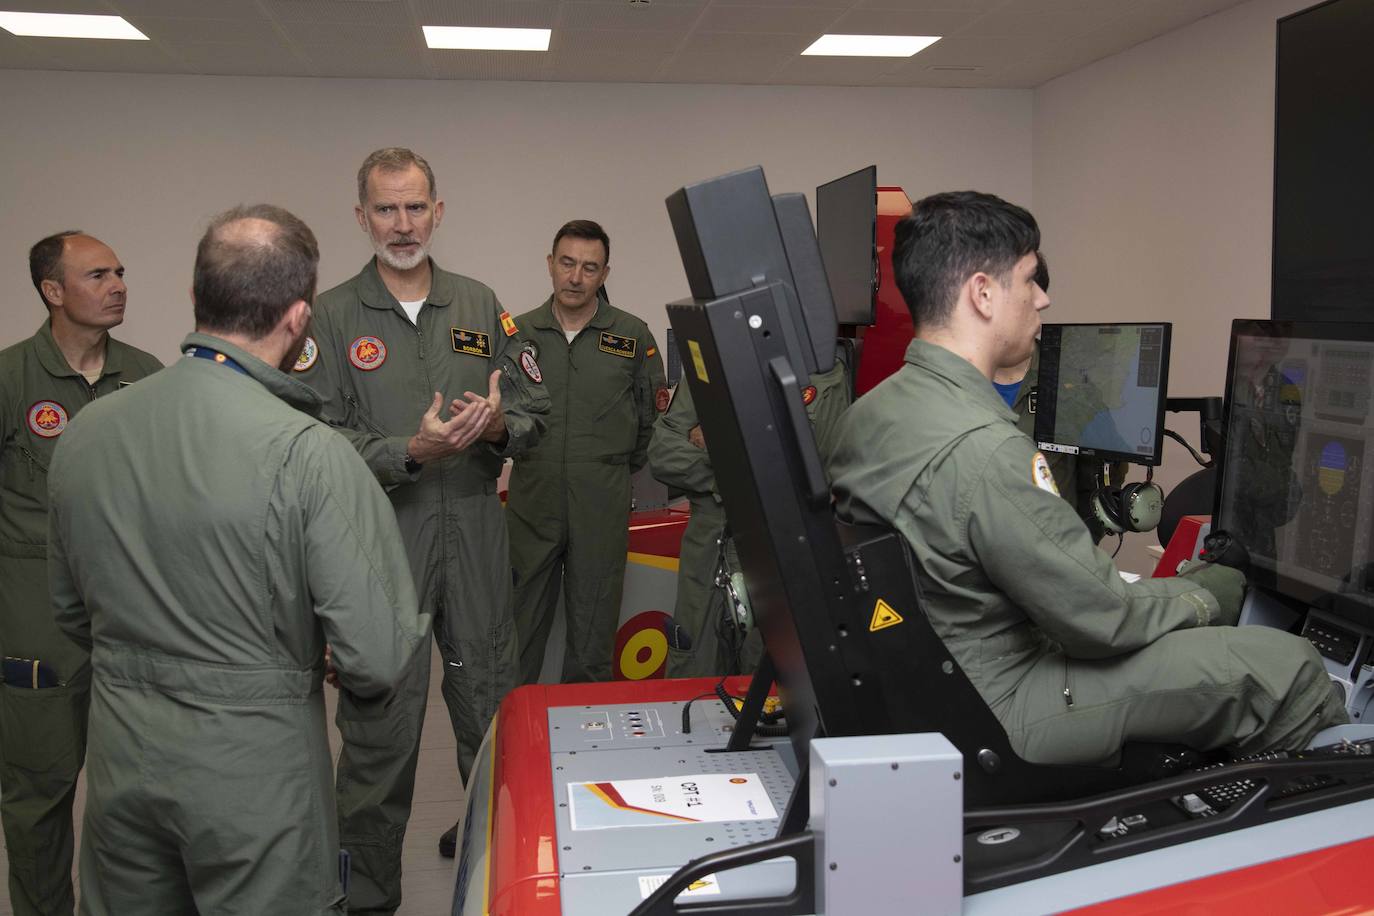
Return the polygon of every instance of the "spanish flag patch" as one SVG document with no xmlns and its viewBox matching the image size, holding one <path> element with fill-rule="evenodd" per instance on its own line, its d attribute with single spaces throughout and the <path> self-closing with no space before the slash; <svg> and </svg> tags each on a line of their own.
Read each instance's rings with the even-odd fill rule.
<svg viewBox="0 0 1374 916">
<path fill-rule="evenodd" d="M 508 312 L 504 311 L 500 314 L 500 322 L 506 336 L 514 336 L 517 332 L 517 328 L 513 318 Z"/>
</svg>

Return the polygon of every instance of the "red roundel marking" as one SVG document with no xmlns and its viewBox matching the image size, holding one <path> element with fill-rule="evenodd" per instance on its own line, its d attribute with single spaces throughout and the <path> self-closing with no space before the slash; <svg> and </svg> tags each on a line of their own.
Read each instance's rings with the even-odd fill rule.
<svg viewBox="0 0 1374 916">
<path fill-rule="evenodd" d="M 663 413 L 668 409 L 670 402 L 670 390 L 664 386 L 657 389 L 655 396 L 655 402 L 656 408 L 659 413 Z"/>
<path fill-rule="evenodd" d="M 349 347 L 349 360 L 357 368 L 364 371 L 371 371 L 381 366 L 385 361 L 387 353 L 386 345 L 379 337 L 368 335 L 357 337 Z"/>
<path fill-rule="evenodd" d="M 43 438 L 53 438 L 58 436 L 65 430 L 70 416 L 60 403 L 50 400 L 41 400 L 32 405 L 29 409 L 27 414 L 28 424 L 32 432 Z"/>
<path fill-rule="evenodd" d="M 815 399 L 817 395 L 817 390 L 815 386 L 807 386 L 802 392 L 803 401 L 805 405 L 810 405 Z"/>
</svg>

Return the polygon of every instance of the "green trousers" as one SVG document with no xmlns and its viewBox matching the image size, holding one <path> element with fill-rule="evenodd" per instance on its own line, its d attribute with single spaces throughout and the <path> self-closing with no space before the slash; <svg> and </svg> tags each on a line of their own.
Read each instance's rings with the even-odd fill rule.
<svg viewBox="0 0 1374 916">
<path fill-rule="evenodd" d="M 567 639 L 562 672 L 562 682 L 609 680 L 624 583 L 630 508 L 630 473 L 627 465 L 596 461 L 563 463 L 528 461 L 517 463 L 512 475 L 508 505 L 515 614 L 522 683 L 534 683 L 540 674 L 560 592 L 563 596 L 567 623 Z"/>
<path fill-rule="evenodd" d="M 1200 750 L 1227 748 L 1239 754 L 1302 748 L 1320 730 L 1349 720 L 1314 648 L 1305 640 L 1270 628 L 1217 626 L 1175 631 L 1139 650 L 1101 660 L 1069 659 L 1057 652 L 1044 656 L 1033 666 L 1009 700 L 995 711 L 1006 728 L 1013 747 L 1028 761 L 1046 764 L 1107 763 L 1127 741 L 1181 743 Z"/>
<path fill-rule="evenodd" d="M 443 666 L 441 690 L 456 739 L 458 771 L 465 784 L 481 741 L 502 698 L 516 684 L 516 646 L 510 609 L 511 593 L 505 516 L 493 491 L 450 500 L 446 511 L 436 516 L 431 502 L 409 504 L 404 487 L 392 494 L 422 610 L 434 611 L 434 634 Z M 379 714 L 376 709 L 360 710 L 341 702 L 335 718 L 343 740 L 335 773 L 340 844 L 352 856 L 349 914 L 394 914 L 401 904 L 401 852 L 411 808 L 422 728 L 428 699 L 431 659 L 427 646 L 418 650 L 407 672 Z M 454 822 L 462 813 L 455 805 Z"/>
<path fill-rule="evenodd" d="M 9 894 L 15 916 L 65 916 L 74 912 L 74 897 L 71 879 L 74 841 L 72 813 L 76 782 L 85 757 L 90 688 L 89 656 L 55 626 L 48 593 L 45 551 L 41 546 L 6 545 L 0 552 L 0 655 L 40 660 L 52 667 L 62 686 L 35 689 L 12 683 L 0 687 L 0 813 L 9 860 Z"/>
</svg>

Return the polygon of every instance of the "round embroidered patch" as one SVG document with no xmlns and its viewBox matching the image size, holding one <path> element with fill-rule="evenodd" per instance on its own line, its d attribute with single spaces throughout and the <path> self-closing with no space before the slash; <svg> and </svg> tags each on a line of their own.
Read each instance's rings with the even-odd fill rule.
<svg viewBox="0 0 1374 916">
<path fill-rule="evenodd" d="M 542 374 L 538 366 L 534 355 L 528 350 L 522 350 L 519 359 L 520 366 L 525 373 L 531 380 L 537 384 L 542 384 Z"/>
<path fill-rule="evenodd" d="M 69 416 L 65 409 L 60 403 L 50 400 L 42 400 L 31 406 L 28 412 L 28 424 L 33 433 L 44 438 L 53 438 L 59 436 L 65 429 L 68 423 Z"/>
<path fill-rule="evenodd" d="M 802 393 L 803 403 L 808 406 L 813 403 L 817 395 L 817 390 L 815 386 L 808 386 L 803 389 Z"/>
<path fill-rule="evenodd" d="M 293 367 L 293 371 L 300 372 L 308 370 L 316 363 L 318 356 L 318 348 L 316 342 L 312 337 L 306 336 L 302 349 Z"/>
<path fill-rule="evenodd" d="M 1055 481 L 1047 460 L 1044 454 L 1036 451 L 1033 461 L 1033 481 L 1037 487 L 1058 496 L 1060 492 Z"/>
<path fill-rule="evenodd" d="M 657 412 L 662 413 L 666 411 L 669 407 L 671 398 L 669 389 L 666 387 L 657 388 L 655 395 L 655 405 Z"/>
<path fill-rule="evenodd" d="M 381 339 L 375 336 L 361 336 L 353 341 L 349 349 L 349 360 L 357 368 L 364 371 L 371 371 L 380 367 L 386 359 L 387 351 L 385 344 Z"/>
</svg>

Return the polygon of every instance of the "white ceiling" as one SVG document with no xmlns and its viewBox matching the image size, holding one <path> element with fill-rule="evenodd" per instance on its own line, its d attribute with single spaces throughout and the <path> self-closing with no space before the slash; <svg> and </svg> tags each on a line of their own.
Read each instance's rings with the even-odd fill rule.
<svg viewBox="0 0 1374 916">
<path fill-rule="evenodd" d="M 39 12 L 120 13 L 152 39 L 148 42 L 21 38 L 0 30 L 0 68 L 163 73 L 416 79 L 515 80 L 917 87 L 1029 88 L 1224 9 L 1244 0 L 649 0 L 295 0 L 0 0 L 0 8 Z M 536 27 L 554 30 L 548 53 L 430 50 L 424 44 L 421 25 Z M 911 59 L 799 57 L 800 52 L 822 33 L 943 35 L 942 40 Z"/>
</svg>

